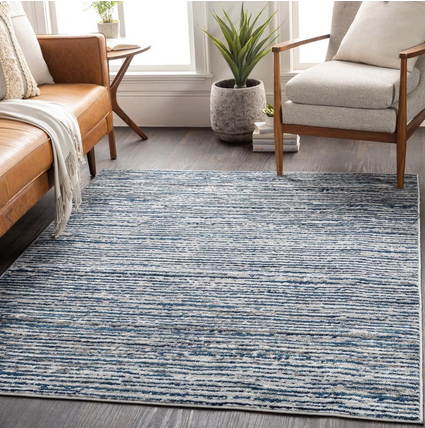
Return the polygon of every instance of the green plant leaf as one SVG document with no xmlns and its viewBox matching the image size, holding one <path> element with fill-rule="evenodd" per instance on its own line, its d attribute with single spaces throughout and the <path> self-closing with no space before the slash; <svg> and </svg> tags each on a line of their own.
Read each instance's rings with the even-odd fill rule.
<svg viewBox="0 0 425 428">
<path fill-rule="evenodd" d="M 276 13 L 275 11 L 266 21 L 266 22 L 259 27 L 253 32 L 252 37 L 254 37 L 261 36 L 261 35 L 269 24 L 270 22 L 273 18 Z"/>
<path fill-rule="evenodd" d="M 123 2 L 121 1 L 94 1 L 96 2 L 91 2 L 85 10 L 92 9 L 96 11 L 99 15 L 102 21 L 102 22 L 107 23 L 113 22 L 113 10 L 115 6 Z"/>
<path fill-rule="evenodd" d="M 238 67 L 234 60 L 232 58 L 230 53 L 222 42 L 211 34 L 206 30 L 202 29 L 208 36 L 214 45 L 219 49 L 230 68 L 235 78 L 235 80 L 238 80 L 240 75 Z"/>
<path fill-rule="evenodd" d="M 268 49 L 258 55 L 257 56 L 252 62 L 251 64 L 247 66 L 242 75 L 241 80 L 247 80 L 249 75 L 255 66 L 265 55 L 269 53 L 271 49 Z"/>
<path fill-rule="evenodd" d="M 206 30 L 201 28 L 201 30 L 205 32 L 213 43 L 218 47 L 219 47 L 220 51 L 222 50 L 230 57 L 232 54 L 227 48 L 222 41 L 213 36 L 213 35 Z"/>
<path fill-rule="evenodd" d="M 237 33 L 237 30 L 230 18 L 222 6 L 222 10 L 223 12 L 225 17 L 229 24 L 231 29 L 232 29 L 232 32 Z"/>
<path fill-rule="evenodd" d="M 237 33 L 234 35 L 233 46 L 233 55 L 236 62 L 237 60 L 238 54 L 242 48 L 240 42 L 240 40 Z"/>
<path fill-rule="evenodd" d="M 238 55 L 237 60 L 239 63 L 241 62 L 245 59 L 246 61 L 246 58 L 249 53 L 252 46 L 252 42 L 250 39 L 240 51 Z"/>
<path fill-rule="evenodd" d="M 239 33 L 240 41 L 242 46 L 244 46 L 250 37 L 248 32 L 249 30 L 248 18 L 248 14 L 246 11 L 244 20 L 240 28 Z"/>
<path fill-rule="evenodd" d="M 254 28 L 258 20 L 268 5 L 269 4 L 266 4 L 256 17 L 254 20 L 254 21 L 250 27 L 250 33 L 251 35 L 254 30 Z"/>
<path fill-rule="evenodd" d="M 264 37 L 263 34 L 273 18 L 276 12 L 271 15 L 260 25 L 256 25 L 268 5 L 264 6 L 251 23 L 253 15 L 246 10 L 242 2 L 240 13 L 239 24 L 238 30 L 222 5 L 223 18 L 219 16 L 215 12 L 211 12 L 221 31 L 228 46 L 226 47 L 223 41 L 215 37 L 205 29 L 202 29 L 221 53 L 229 66 L 235 78 L 235 87 L 244 87 L 249 76 L 256 64 L 268 53 L 273 42 L 278 38 L 280 26 Z"/>
<path fill-rule="evenodd" d="M 240 16 L 240 29 L 243 25 L 244 19 L 244 2 L 242 2 Z"/>
<path fill-rule="evenodd" d="M 212 14 L 219 26 L 228 44 L 230 49 L 232 49 L 233 43 L 233 35 L 232 31 L 222 19 L 216 14 L 212 12 Z"/>
<path fill-rule="evenodd" d="M 257 44 L 250 54 L 251 56 L 249 57 L 254 58 L 255 58 L 264 46 L 269 41 L 267 45 L 266 49 L 272 45 L 275 40 L 279 37 L 278 33 L 275 37 L 274 35 L 279 29 L 280 27 L 275 30 L 272 33 Z"/>
</svg>

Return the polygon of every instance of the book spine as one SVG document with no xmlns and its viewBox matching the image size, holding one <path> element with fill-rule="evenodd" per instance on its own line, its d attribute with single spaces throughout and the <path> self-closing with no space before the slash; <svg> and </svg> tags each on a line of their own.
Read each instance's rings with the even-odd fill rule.
<svg viewBox="0 0 425 428">
<path fill-rule="evenodd" d="M 253 136 L 254 140 L 256 138 L 260 139 L 263 138 L 267 138 L 274 139 L 274 133 L 259 133 L 255 131 L 254 130 Z M 285 134 L 287 133 L 283 134 L 284 140 L 288 139 L 289 140 L 295 140 L 297 139 L 297 135 L 291 134 Z"/>
<path fill-rule="evenodd" d="M 253 152 L 275 152 L 275 147 L 271 145 L 257 145 L 253 146 Z M 299 150 L 299 145 L 284 145 L 283 150 L 283 152 L 298 152 Z"/>
<path fill-rule="evenodd" d="M 261 139 L 253 138 L 253 144 L 268 145 L 274 145 L 274 139 Z M 295 145 L 297 144 L 297 140 L 295 139 L 290 139 L 292 140 L 286 139 L 284 141 L 284 145 Z"/>
<path fill-rule="evenodd" d="M 270 134 L 274 132 L 273 128 L 257 128 L 259 127 L 255 128 L 258 130 L 259 134 Z"/>
<path fill-rule="evenodd" d="M 256 129 L 257 129 L 260 134 L 267 133 L 272 133 L 274 132 L 274 128 L 265 124 L 265 122 L 255 122 L 254 124 Z"/>
</svg>

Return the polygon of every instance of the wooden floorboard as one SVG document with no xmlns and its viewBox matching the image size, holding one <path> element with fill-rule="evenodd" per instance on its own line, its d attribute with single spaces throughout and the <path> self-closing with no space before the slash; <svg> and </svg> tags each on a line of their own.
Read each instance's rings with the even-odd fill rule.
<svg viewBox="0 0 425 428">
<path fill-rule="evenodd" d="M 208 410 L 134 405 L 112 404 L 95 402 L 14 397 L 0 397 L 0 428 L 222 428 L 403 428 L 413 425 L 374 422 L 349 419 L 284 415 L 237 411 Z M 245 171 L 274 170 L 274 153 L 253 153 L 250 143 L 236 145 L 220 142 L 208 128 L 150 128 L 144 129 L 150 138 L 146 141 L 141 141 L 134 132 L 126 128 L 120 128 L 116 131 L 118 158 L 113 161 L 109 159 L 107 138 L 103 139 L 96 147 L 96 156 L 98 171 L 102 169 L 150 169 L 173 170 L 241 170 Z M 396 173 L 395 146 L 387 144 L 317 139 L 311 138 L 302 144 L 300 153 L 284 155 L 284 171 L 339 172 L 361 172 Z M 50 191 L 42 200 L 19 221 L 0 241 L 0 274 L 13 263 L 54 218 L 54 192 Z M 420 129 L 408 142 L 406 172 L 419 175 L 421 184 L 421 199 L 424 200 L 425 152 L 423 141 L 425 130 Z M 82 179 L 84 187 L 91 181 L 87 164 L 82 167 Z M 421 209 L 421 243 L 424 244 L 424 203 Z"/>
</svg>

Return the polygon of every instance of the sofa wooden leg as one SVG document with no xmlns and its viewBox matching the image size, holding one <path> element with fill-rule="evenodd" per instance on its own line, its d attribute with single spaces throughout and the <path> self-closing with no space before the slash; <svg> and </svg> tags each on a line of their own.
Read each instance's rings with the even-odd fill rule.
<svg viewBox="0 0 425 428">
<path fill-rule="evenodd" d="M 110 158 L 113 160 L 117 158 L 116 145 L 114 131 L 114 129 L 113 129 L 109 132 L 108 136 L 109 140 Z"/>
<path fill-rule="evenodd" d="M 95 149 L 93 148 L 87 153 L 87 157 L 89 168 L 90 173 L 92 177 L 96 176 L 96 168 L 95 153 Z"/>
</svg>

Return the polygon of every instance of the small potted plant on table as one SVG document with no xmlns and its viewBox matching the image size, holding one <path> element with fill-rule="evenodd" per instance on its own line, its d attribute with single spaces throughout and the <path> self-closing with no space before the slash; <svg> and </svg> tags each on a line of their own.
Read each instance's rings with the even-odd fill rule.
<svg viewBox="0 0 425 428">
<path fill-rule="evenodd" d="M 113 14 L 115 6 L 123 2 L 121 1 L 97 1 L 89 3 L 89 9 L 94 9 L 98 13 L 102 20 L 98 24 L 98 31 L 104 34 L 106 38 L 118 38 L 120 33 L 120 24 L 118 20 L 113 20 Z"/>
</svg>

